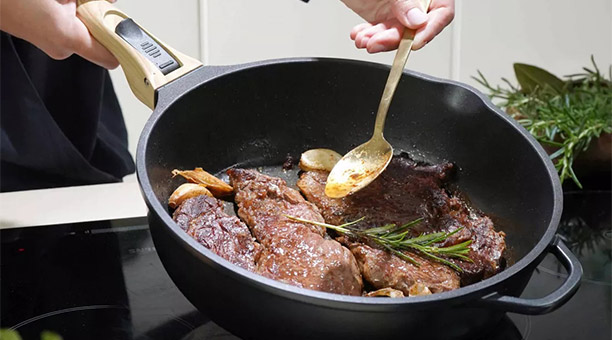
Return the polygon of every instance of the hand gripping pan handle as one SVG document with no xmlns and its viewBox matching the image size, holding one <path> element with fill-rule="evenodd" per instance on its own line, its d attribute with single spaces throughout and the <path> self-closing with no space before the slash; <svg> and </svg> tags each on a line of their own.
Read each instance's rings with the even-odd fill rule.
<svg viewBox="0 0 612 340">
<path fill-rule="evenodd" d="M 131 89 L 138 99 L 152 109 L 156 106 L 156 91 L 162 86 L 201 66 L 202 63 L 177 51 L 166 45 L 135 22 L 131 18 L 108 2 L 97 0 L 90 1 L 84 0 L 78 0 L 77 16 L 87 27 L 91 35 L 110 51 L 117 59 L 122 67 Z"/>
</svg>

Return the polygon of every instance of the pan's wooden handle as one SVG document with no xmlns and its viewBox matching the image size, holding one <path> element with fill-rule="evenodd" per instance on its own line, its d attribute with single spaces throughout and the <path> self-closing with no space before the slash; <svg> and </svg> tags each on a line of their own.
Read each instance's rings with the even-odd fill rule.
<svg viewBox="0 0 612 340">
<path fill-rule="evenodd" d="M 158 88 L 201 66 L 202 63 L 175 50 L 166 45 L 147 31 L 139 26 L 124 13 L 106 1 L 92 0 L 93 1 L 79 0 L 77 11 L 78 16 L 88 28 L 93 37 L 109 50 L 117 59 L 121 65 L 130 86 L 135 96 L 146 105 L 153 109 L 156 102 L 155 93 Z"/>
</svg>

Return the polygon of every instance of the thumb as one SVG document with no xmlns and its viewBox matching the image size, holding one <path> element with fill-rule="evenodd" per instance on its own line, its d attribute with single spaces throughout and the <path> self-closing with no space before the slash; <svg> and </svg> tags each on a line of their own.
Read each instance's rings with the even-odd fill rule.
<svg viewBox="0 0 612 340">
<path fill-rule="evenodd" d="M 115 69 L 119 64 L 116 58 L 101 44 L 91 35 L 85 25 L 77 17 L 76 19 L 75 28 L 72 33 L 73 46 L 75 53 L 91 62 L 108 69 Z"/>
<path fill-rule="evenodd" d="M 422 1 L 416 0 L 395 0 L 392 6 L 392 10 L 396 18 L 405 26 L 412 29 L 416 29 L 422 26 L 427 22 L 428 18 L 426 11 L 422 6 Z"/>
</svg>

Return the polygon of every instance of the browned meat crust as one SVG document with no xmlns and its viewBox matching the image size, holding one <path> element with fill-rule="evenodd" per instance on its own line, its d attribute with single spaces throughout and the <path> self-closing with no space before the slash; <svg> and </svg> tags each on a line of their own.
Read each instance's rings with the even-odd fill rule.
<svg viewBox="0 0 612 340">
<path fill-rule="evenodd" d="M 401 291 L 408 297 L 410 289 L 415 283 L 421 283 L 427 287 L 433 293 L 447 291 L 459 288 L 459 277 L 454 270 L 442 264 L 428 260 L 414 253 L 409 254 L 421 265 L 418 267 L 386 251 L 356 242 L 350 242 L 349 247 L 357 260 L 364 279 L 377 289 L 390 287 Z"/>
<path fill-rule="evenodd" d="M 215 209 L 217 207 L 217 203 L 222 203 L 215 200 L 208 200 L 201 198 L 198 196 L 191 199 L 186 200 L 174 211 L 173 215 L 173 219 L 179 226 L 179 227 L 185 231 L 189 228 L 189 223 L 195 218 L 201 214 L 207 212 L 211 209 Z"/>
<path fill-rule="evenodd" d="M 505 233 L 494 231 L 493 224 L 489 218 L 472 210 L 462 201 L 456 197 L 451 197 L 442 187 L 452 170 L 454 165 L 447 163 L 436 165 L 421 165 L 404 156 L 396 156 L 382 175 L 368 186 L 355 194 L 341 199 L 332 199 L 323 194 L 328 172 L 312 171 L 303 173 L 297 184 L 308 200 L 318 206 L 326 221 L 333 224 L 341 224 L 366 216 L 365 221 L 359 224 L 362 229 L 393 223 L 400 225 L 421 217 L 425 220 L 413 229 L 413 236 L 423 233 L 442 231 L 452 231 L 464 226 L 463 230 L 446 240 L 445 246 L 472 239 L 469 256 L 475 262 L 453 261 L 465 271 L 461 275 L 461 284 L 465 285 L 488 277 L 498 272 L 501 258 L 505 247 Z M 371 253 L 352 246 L 352 250 L 363 268 L 364 257 L 358 254 Z M 408 268 L 414 272 L 410 275 L 421 277 L 416 267 L 408 264 Z M 368 277 L 363 275 L 368 282 L 383 280 L 379 277 Z M 438 280 L 432 271 L 427 277 L 434 283 Z M 455 282 L 449 277 L 444 277 L 441 282 Z M 439 287 L 457 288 L 454 284 L 445 285 Z M 369 259 L 373 263 L 385 263 L 377 259 Z M 428 262 L 422 259 L 418 262 Z"/>
<path fill-rule="evenodd" d="M 201 244 L 223 258 L 247 270 L 255 271 L 256 267 L 255 263 L 261 246 L 255 242 L 247 226 L 235 216 L 231 216 L 223 211 L 223 205 L 221 201 L 212 197 L 202 195 L 188 199 L 180 205 L 174 213 L 173 218 L 178 225 Z"/>
<path fill-rule="evenodd" d="M 315 206 L 304 199 L 298 191 L 288 187 L 282 179 L 266 176 L 253 170 L 231 169 L 228 173 L 236 194 L 235 201 L 239 206 L 238 214 L 247 224 L 263 248 L 257 263 L 257 272 L 267 277 L 300 287 L 327 292 L 352 295 L 362 295 L 362 281 L 357 263 L 350 251 L 335 240 L 327 238 L 323 228 L 291 221 L 284 215 L 290 215 L 306 219 L 323 222 L 322 217 Z"/>
</svg>

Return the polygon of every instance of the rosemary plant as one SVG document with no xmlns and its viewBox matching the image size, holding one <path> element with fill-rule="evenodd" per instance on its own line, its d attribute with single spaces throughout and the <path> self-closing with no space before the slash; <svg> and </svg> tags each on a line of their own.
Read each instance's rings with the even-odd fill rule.
<svg viewBox="0 0 612 340">
<path fill-rule="evenodd" d="M 459 272 L 463 272 L 460 267 L 440 256 L 456 258 L 469 262 L 473 262 L 467 255 L 469 251 L 470 240 L 450 246 L 444 247 L 439 247 L 434 244 L 442 242 L 459 231 L 464 228 L 459 228 L 451 232 L 440 232 L 425 234 L 411 238 L 407 237 L 411 227 L 421 222 L 423 219 L 421 218 L 400 226 L 393 224 L 388 224 L 383 226 L 363 230 L 357 229 L 352 226 L 364 220 L 365 217 L 338 226 L 299 218 L 297 217 L 286 215 L 287 218 L 300 222 L 319 226 L 334 230 L 342 234 L 356 238 L 370 240 L 382 246 L 388 251 L 409 262 L 417 266 L 421 265 L 416 260 L 404 252 L 406 250 L 415 250 L 427 257 L 444 264 Z"/>
<path fill-rule="evenodd" d="M 514 64 L 514 69 L 520 87 L 515 86 L 505 78 L 501 78 L 507 87 L 492 86 L 480 71 L 474 79 L 486 88 L 492 100 L 528 130 L 540 143 L 553 149 L 550 155 L 560 176 L 561 181 L 570 178 L 582 189 L 581 183 L 574 172 L 573 165 L 578 155 L 589 147 L 590 143 L 604 133 L 612 133 L 612 65 L 607 79 L 599 70 L 592 56 L 593 69 L 583 68 L 584 72 L 566 76 L 566 80 L 562 80 L 542 69 L 530 65 Z"/>
</svg>

